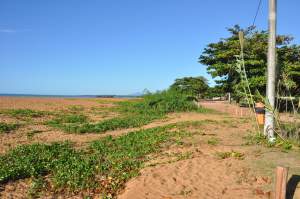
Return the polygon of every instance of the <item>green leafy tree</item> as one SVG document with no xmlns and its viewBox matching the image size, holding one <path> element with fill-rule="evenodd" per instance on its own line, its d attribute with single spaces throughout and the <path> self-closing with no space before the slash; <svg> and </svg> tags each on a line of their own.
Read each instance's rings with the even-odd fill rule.
<svg viewBox="0 0 300 199">
<path fill-rule="evenodd" d="M 209 87 L 205 93 L 204 96 L 205 98 L 209 98 L 210 99 L 214 97 L 222 97 L 226 95 L 226 94 L 223 90 L 221 86 L 215 85 L 217 86 L 211 87 Z"/>
<path fill-rule="evenodd" d="M 265 94 L 267 61 L 267 51 L 268 35 L 267 31 L 259 31 L 251 27 L 243 29 L 236 25 L 232 28 L 228 28 L 230 35 L 228 38 L 224 38 L 219 41 L 220 42 L 208 44 L 199 58 L 199 62 L 207 66 L 207 71 L 215 79 L 217 84 L 226 92 L 231 92 L 237 100 L 242 97 L 241 90 L 242 87 L 239 73 L 236 70 L 236 56 L 240 54 L 240 43 L 238 35 L 239 31 L 243 31 L 245 36 L 244 54 L 246 71 L 252 93 L 258 92 L 263 95 Z M 300 83 L 299 79 L 300 63 L 299 45 L 291 45 L 293 38 L 285 35 L 277 36 L 278 71 L 277 75 L 281 82 L 287 82 L 290 86 L 292 95 L 299 94 Z"/>
<path fill-rule="evenodd" d="M 202 97 L 209 87 L 207 81 L 204 77 L 200 76 L 198 77 L 189 77 L 179 78 L 175 80 L 175 81 L 170 87 L 171 90 L 174 90 L 184 94 L 190 95 L 196 97 Z"/>
</svg>

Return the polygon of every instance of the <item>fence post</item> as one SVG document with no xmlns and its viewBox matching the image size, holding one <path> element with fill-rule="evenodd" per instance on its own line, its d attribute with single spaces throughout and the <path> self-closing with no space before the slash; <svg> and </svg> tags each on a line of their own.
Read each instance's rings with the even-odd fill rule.
<svg viewBox="0 0 300 199">
<path fill-rule="evenodd" d="M 276 170 L 276 174 L 275 191 L 275 199 L 285 199 L 286 197 L 286 188 L 287 184 L 288 168 L 282 167 L 277 167 Z"/>
</svg>

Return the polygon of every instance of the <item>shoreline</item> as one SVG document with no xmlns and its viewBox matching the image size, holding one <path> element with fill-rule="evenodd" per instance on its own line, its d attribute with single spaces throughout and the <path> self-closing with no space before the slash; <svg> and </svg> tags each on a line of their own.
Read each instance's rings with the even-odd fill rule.
<svg viewBox="0 0 300 199">
<path fill-rule="evenodd" d="M 25 98 L 93 98 L 98 99 L 96 98 L 103 99 L 120 98 L 137 98 L 141 96 L 133 95 L 44 95 L 26 94 L 0 94 L 0 98 L 4 97 L 8 97 Z"/>
</svg>

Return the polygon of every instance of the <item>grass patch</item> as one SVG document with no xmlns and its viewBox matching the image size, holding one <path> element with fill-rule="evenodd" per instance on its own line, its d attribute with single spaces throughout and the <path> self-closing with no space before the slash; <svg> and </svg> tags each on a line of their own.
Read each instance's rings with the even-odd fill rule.
<svg viewBox="0 0 300 199">
<path fill-rule="evenodd" d="M 83 123 L 87 122 L 87 116 L 80 114 L 62 114 L 64 115 L 59 115 L 54 119 L 47 122 L 47 124 L 54 125 L 52 126 L 59 125 L 65 123 Z"/>
<path fill-rule="evenodd" d="M 245 156 L 244 154 L 236 151 L 231 151 L 229 152 L 218 152 L 217 151 L 216 156 L 221 159 L 233 158 L 241 160 L 243 160 Z"/>
<path fill-rule="evenodd" d="M 186 160 L 187 159 L 191 159 L 193 156 L 193 152 L 188 151 L 188 152 L 178 154 L 176 158 L 176 161 Z"/>
<path fill-rule="evenodd" d="M 26 133 L 28 139 L 32 139 L 34 136 L 35 135 L 44 132 L 40 130 L 32 130 Z"/>
<path fill-rule="evenodd" d="M 12 124 L 1 122 L 0 123 L 0 134 L 3 133 L 9 133 L 14 130 L 18 129 L 20 126 L 19 124 Z"/>
<path fill-rule="evenodd" d="M 78 128 L 81 124 L 85 124 L 89 121 L 88 120 L 87 116 L 80 114 L 62 114 L 64 115 L 59 115 L 55 118 L 51 120 L 46 122 L 46 124 L 50 126 L 55 128 L 62 129 L 65 131 L 70 132 L 77 132 L 72 128 Z"/>
<path fill-rule="evenodd" d="M 123 129 L 138 127 L 142 126 L 156 119 L 160 119 L 163 117 L 160 115 L 135 115 L 133 116 L 119 117 L 106 120 L 93 124 L 89 123 L 79 124 L 71 125 L 73 124 L 64 125 L 63 129 L 68 132 L 75 133 L 100 133 L 112 130 Z"/>
<path fill-rule="evenodd" d="M 145 95 L 143 99 L 139 100 L 135 100 L 118 102 L 116 107 L 111 108 L 112 111 L 118 112 L 120 116 L 114 118 L 108 119 L 95 123 L 90 123 L 86 121 L 74 122 L 67 122 L 60 118 L 52 120 L 47 123 L 53 127 L 55 127 L 71 133 L 101 133 L 112 130 L 140 127 L 149 123 L 157 119 L 161 119 L 165 117 L 167 113 L 178 112 L 190 111 L 194 111 L 205 112 L 207 109 L 199 108 L 192 102 L 188 96 L 178 93 L 171 91 L 165 91 L 157 93 Z"/>
<path fill-rule="evenodd" d="M 41 196 L 41 192 L 45 187 L 46 189 L 46 184 L 43 178 L 41 177 L 37 177 L 32 180 L 31 185 L 28 191 L 28 197 L 31 198 L 40 198 Z"/>
<path fill-rule="evenodd" d="M 289 139 L 295 143 L 299 145 L 300 145 L 300 122 L 296 123 L 282 123 L 281 129 L 282 131 L 283 136 L 288 139 Z"/>
<path fill-rule="evenodd" d="M 75 113 L 79 112 L 84 111 L 84 107 L 81 105 L 72 105 L 68 107 L 68 110 L 71 112 Z"/>
<path fill-rule="evenodd" d="M 268 142 L 267 138 L 261 133 L 252 133 L 244 137 L 244 138 L 246 141 L 245 145 L 261 145 L 267 147 L 274 147 L 281 148 L 283 152 L 287 152 L 287 151 L 292 149 L 293 147 L 293 145 L 291 141 L 287 140 L 282 140 L 281 138 L 277 137 L 276 141 L 273 143 Z"/>
<path fill-rule="evenodd" d="M 29 118 L 37 118 L 42 117 L 47 114 L 49 114 L 43 111 L 40 111 L 28 109 L 6 109 L 8 110 L 4 110 L 0 113 L 5 114 L 6 114 L 12 117 L 14 117 L 18 119 Z"/>
<path fill-rule="evenodd" d="M 219 142 L 219 139 L 215 138 L 211 138 L 206 142 L 210 145 L 216 146 Z"/>
<path fill-rule="evenodd" d="M 170 125 L 166 126 L 132 132 L 116 138 L 109 136 L 97 141 L 92 142 L 87 150 L 75 150 L 70 143 L 66 142 L 62 143 L 23 145 L 9 151 L 7 154 L 0 156 L 0 184 L 10 181 L 31 177 L 34 179 L 31 193 L 36 193 L 36 190 L 45 189 L 58 192 L 61 191 L 65 193 L 79 191 L 83 193 L 92 192 L 102 193 L 107 196 L 115 197 L 117 193 L 125 184 L 129 179 L 137 175 L 140 169 L 150 153 L 158 152 L 163 147 L 163 143 L 174 142 L 173 137 L 185 135 L 185 132 L 172 130 L 177 125 Z M 46 176 L 50 181 L 51 185 L 46 185 L 39 179 Z"/>
</svg>

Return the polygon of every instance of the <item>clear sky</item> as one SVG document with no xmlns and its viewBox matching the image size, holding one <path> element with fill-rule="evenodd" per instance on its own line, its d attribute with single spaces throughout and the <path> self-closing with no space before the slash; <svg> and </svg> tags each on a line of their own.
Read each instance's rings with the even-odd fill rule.
<svg viewBox="0 0 300 199">
<path fill-rule="evenodd" d="M 0 0 L 0 93 L 47 94 L 128 94 L 139 92 L 146 88 L 152 91 L 167 88 L 175 78 L 186 76 L 197 76 L 202 75 L 211 80 L 206 72 L 205 66 L 200 65 L 197 60 L 203 49 L 208 43 L 217 41 L 222 37 L 228 36 L 225 28 L 239 23 L 242 27 L 251 25 L 259 0 L 94 0 Z M 300 0 L 278 0 L 278 33 L 283 34 L 291 34 L 296 38 L 295 42 L 300 43 L 299 12 Z M 262 7 L 257 18 L 257 26 L 261 29 L 267 29 L 267 0 L 263 0 Z"/>
</svg>

